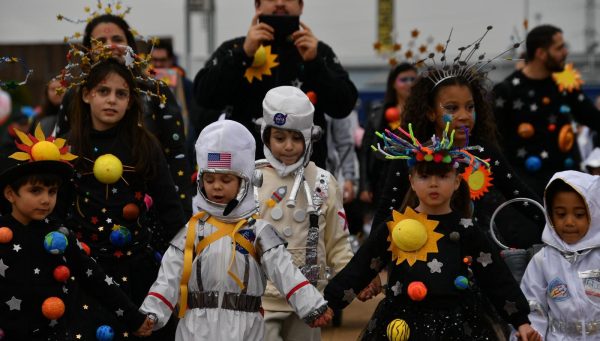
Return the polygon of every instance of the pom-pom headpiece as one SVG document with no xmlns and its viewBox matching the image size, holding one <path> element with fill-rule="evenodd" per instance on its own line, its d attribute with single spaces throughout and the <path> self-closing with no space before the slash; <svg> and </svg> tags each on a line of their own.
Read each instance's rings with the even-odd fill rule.
<svg viewBox="0 0 600 341">
<path fill-rule="evenodd" d="M 383 154 L 388 159 L 404 159 L 408 161 L 409 166 L 413 166 L 417 162 L 432 162 L 450 164 L 456 168 L 461 164 L 472 166 L 476 169 L 481 163 L 489 167 L 488 160 L 484 160 L 473 155 L 470 151 L 483 149 L 479 146 L 468 146 L 468 143 L 462 148 L 453 147 L 454 133 L 454 129 L 448 136 L 449 123 L 447 123 L 441 139 L 434 135 L 429 144 L 423 144 L 417 140 L 412 130 L 412 124 L 409 124 L 409 133 L 399 127 L 400 132 L 408 138 L 407 140 L 397 135 L 386 129 L 384 134 L 377 132 L 377 136 L 383 140 L 383 147 L 378 142 L 377 147 L 371 146 L 373 150 Z"/>
</svg>

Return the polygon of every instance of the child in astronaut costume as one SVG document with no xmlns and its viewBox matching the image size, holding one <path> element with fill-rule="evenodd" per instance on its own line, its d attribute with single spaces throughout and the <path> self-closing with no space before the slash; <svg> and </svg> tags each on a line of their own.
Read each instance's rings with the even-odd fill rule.
<svg viewBox="0 0 600 341">
<path fill-rule="evenodd" d="M 313 285 L 322 292 L 327 283 L 327 276 L 341 270 L 349 261 L 353 255 L 347 239 L 348 235 L 341 195 L 335 178 L 328 172 L 318 167 L 310 160 L 313 139 L 320 129 L 313 125 L 314 107 L 306 95 L 296 87 L 281 86 L 267 92 L 263 104 L 263 115 L 261 125 L 261 132 L 266 160 L 258 160 L 257 164 L 263 176 L 263 184 L 258 190 L 258 196 L 260 217 L 270 222 L 287 241 L 287 249 L 292 255 L 295 264 Z M 266 340 L 320 340 L 320 329 L 309 329 L 295 314 L 283 295 L 276 289 L 273 282 L 269 281 L 263 299 L 263 306 L 265 310 Z"/>
<path fill-rule="evenodd" d="M 600 199 L 597 195 L 600 191 L 600 177 L 574 171 L 565 171 L 554 174 L 546 188 L 544 200 L 548 218 L 542 237 L 546 246 L 534 255 L 527 268 L 521 284 L 521 289 L 530 303 L 531 311 L 529 317 L 532 327 L 542 334 L 544 340 L 600 340 Z"/>
<path fill-rule="evenodd" d="M 285 296 L 296 313 L 307 323 L 317 326 L 327 323 L 331 316 L 324 299 L 292 263 L 290 255 L 286 250 L 284 241 L 267 222 L 256 218 L 256 206 L 253 183 L 258 182 L 254 173 L 255 142 L 250 132 L 238 122 L 226 120 L 216 122 L 206 127 L 200 134 L 195 146 L 199 169 L 198 180 L 198 195 L 193 199 L 198 211 L 174 239 L 164 256 L 158 276 L 140 310 L 155 317 L 155 330 L 163 326 L 168 320 L 178 301 L 180 321 L 177 328 L 176 340 L 260 340 L 264 339 L 264 319 L 259 312 L 267 278 L 273 281 Z M 227 187 L 233 183 L 235 187 L 227 193 Z"/>
</svg>

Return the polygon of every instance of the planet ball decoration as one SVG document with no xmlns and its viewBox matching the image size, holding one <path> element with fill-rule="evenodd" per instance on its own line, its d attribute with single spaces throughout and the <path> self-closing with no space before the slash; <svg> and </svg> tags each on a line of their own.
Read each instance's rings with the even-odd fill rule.
<svg viewBox="0 0 600 341">
<path fill-rule="evenodd" d="M 56 231 L 54 231 L 47 234 L 44 239 L 44 247 L 49 253 L 54 255 L 63 254 L 65 250 L 68 245 L 68 240 L 65 235 Z"/>
<path fill-rule="evenodd" d="M 409 252 L 419 250 L 427 241 L 427 232 L 425 226 L 420 222 L 414 219 L 403 219 L 395 225 L 392 231 L 392 239 L 395 245 L 402 251 Z"/>
<path fill-rule="evenodd" d="M 53 161 L 60 160 L 61 156 L 60 152 L 57 146 L 53 143 L 49 141 L 40 141 L 36 143 L 31 147 L 31 154 L 32 158 L 36 161 L 51 160 Z"/>
<path fill-rule="evenodd" d="M 107 184 L 112 184 L 118 181 L 121 177 L 123 173 L 123 166 L 120 160 L 115 156 L 111 154 L 104 154 L 97 158 L 94 163 L 93 169 L 93 173 L 96 179 L 102 183 Z"/>
<path fill-rule="evenodd" d="M 13 233 L 11 229 L 7 227 L 1 227 L 0 230 L 0 244 L 6 244 L 10 242 L 11 241 L 13 237 Z"/>
<path fill-rule="evenodd" d="M 454 284 L 456 288 L 460 290 L 464 290 L 468 288 L 469 287 L 469 283 L 468 279 L 464 276 L 457 276 L 454 281 Z"/>
<path fill-rule="evenodd" d="M 424 283 L 423 283 L 419 281 L 414 281 L 409 284 L 407 289 L 407 293 L 410 299 L 414 301 L 421 301 L 426 298 L 427 293 L 427 289 Z"/>
<path fill-rule="evenodd" d="M 313 91 L 308 91 L 306 94 L 310 101 L 313 105 L 316 105 L 317 101 L 317 94 Z"/>
<path fill-rule="evenodd" d="M 87 256 L 90 256 L 91 254 L 91 250 L 89 246 L 85 243 L 80 241 L 79 244 L 81 249 L 85 252 Z"/>
<path fill-rule="evenodd" d="M 530 172 L 536 172 L 540 170 L 542 166 L 542 162 L 540 158 L 536 156 L 531 156 L 526 159 L 525 164 L 525 168 Z"/>
<path fill-rule="evenodd" d="M 127 228 L 122 226 L 117 226 L 119 227 L 114 228 L 110 235 L 110 240 L 112 244 L 118 247 L 122 247 L 130 243 L 132 239 L 131 233 L 130 232 Z"/>
<path fill-rule="evenodd" d="M 133 220 L 137 219 L 140 213 L 140 210 L 138 206 L 134 203 L 129 203 L 123 207 L 123 213 L 122 211 L 123 217 L 127 220 Z"/>
<path fill-rule="evenodd" d="M 388 324 L 386 333 L 389 341 L 407 341 L 410 336 L 410 329 L 408 325 L 405 320 L 399 319 L 394 319 Z"/>
<path fill-rule="evenodd" d="M 558 141 L 558 146 L 560 151 L 564 153 L 568 152 L 572 149 L 575 142 L 575 135 L 572 128 L 571 124 L 566 124 L 561 127 L 559 132 Z"/>
<path fill-rule="evenodd" d="M 535 131 L 535 129 L 532 124 L 525 122 L 526 123 L 522 123 L 518 126 L 517 131 L 518 134 L 521 138 L 526 139 L 530 138 L 534 135 Z"/>
<path fill-rule="evenodd" d="M 400 111 L 395 107 L 391 107 L 385 110 L 385 117 L 387 122 L 395 122 L 400 120 Z"/>
<path fill-rule="evenodd" d="M 64 303 L 60 298 L 56 297 L 48 297 L 42 304 L 42 314 L 50 320 L 56 320 L 63 316 L 65 311 L 65 307 Z"/>
<path fill-rule="evenodd" d="M 260 46 L 256 51 L 254 55 L 254 59 L 252 65 L 253 68 L 257 68 L 262 66 L 266 63 L 267 59 L 266 50 L 264 46 L 260 44 Z"/>
<path fill-rule="evenodd" d="M 70 276 L 70 271 L 68 267 L 63 265 L 59 265 L 54 269 L 53 274 L 54 279 L 59 282 L 66 282 Z"/>
<path fill-rule="evenodd" d="M 564 160 L 564 168 L 567 169 L 573 169 L 575 164 L 575 161 L 571 158 L 569 157 Z"/>
<path fill-rule="evenodd" d="M 102 325 L 96 329 L 96 337 L 98 341 L 112 341 L 114 337 L 114 332 L 113 328 L 107 325 Z"/>
<path fill-rule="evenodd" d="M 552 123 L 548 125 L 548 131 L 553 132 L 556 130 L 556 125 Z"/>
</svg>

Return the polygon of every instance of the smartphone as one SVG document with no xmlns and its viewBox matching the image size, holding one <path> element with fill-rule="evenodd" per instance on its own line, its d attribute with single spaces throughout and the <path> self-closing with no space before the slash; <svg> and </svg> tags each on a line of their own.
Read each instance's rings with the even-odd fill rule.
<svg viewBox="0 0 600 341">
<path fill-rule="evenodd" d="M 259 15 L 259 22 L 265 23 L 274 28 L 275 32 L 275 41 L 285 41 L 295 31 L 299 30 L 300 26 L 299 16 L 275 15 Z"/>
</svg>

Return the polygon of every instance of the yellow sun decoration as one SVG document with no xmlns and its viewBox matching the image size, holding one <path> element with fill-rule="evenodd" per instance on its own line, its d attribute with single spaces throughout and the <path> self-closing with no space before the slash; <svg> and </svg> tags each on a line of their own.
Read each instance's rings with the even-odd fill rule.
<svg viewBox="0 0 600 341">
<path fill-rule="evenodd" d="M 389 234 L 388 241 L 390 241 L 390 246 L 388 250 L 392 252 L 392 260 L 396 260 L 397 266 L 406 260 L 411 267 L 417 261 L 427 261 L 428 253 L 438 253 L 437 241 L 445 235 L 434 231 L 439 222 L 434 220 L 428 220 L 426 214 L 422 213 L 417 213 L 408 206 L 403 214 L 395 210 L 392 211 L 393 220 L 387 223 Z"/>
<path fill-rule="evenodd" d="M 472 166 L 467 167 L 462 175 L 462 177 L 467 183 L 469 187 L 471 200 L 475 200 L 480 199 L 483 195 L 489 191 L 489 188 L 493 185 L 490 180 L 493 180 L 491 170 L 487 167 L 481 166 L 476 169 Z"/>
<path fill-rule="evenodd" d="M 565 67 L 563 71 L 558 73 L 553 73 L 553 78 L 558 86 L 560 92 L 565 91 L 571 92 L 574 90 L 579 90 L 581 85 L 584 84 L 580 74 L 577 70 L 573 68 L 573 64 L 569 62 Z"/>
<path fill-rule="evenodd" d="M 17 148 L 22 151 L 13 153 L 9 157 L 19 161 L 41 161 L 45 160 L 54 161 L 62 161 L 67 162 L 73 160 L 78 157 L 69 152 L 69 146 L 66 145 L 66 140 L 61 138 L 55 138 L 51 136 L 46 138 L 39 123 L 34 132 L 34 135 L 24 133 L 15 128 L 15 132 L 21 143 L 16 143 Z"/>
<path fill-rule="evenodd" d="M 277 54 L 271 54 L 271 46 L 265 46 L 261 45 L 255 54 L 254 59 L 252 66 L 248 67 L 245 72 L 244 76 L 250 84 L 255 78 L 262 81 L 262 77 L 268 75 L 272 75 L 271 69 L 279 65 L 279 64 L 276 60 L 278 56 Z"/>
</svg>

